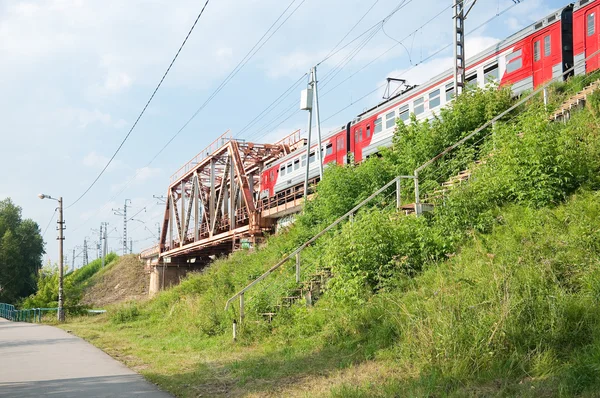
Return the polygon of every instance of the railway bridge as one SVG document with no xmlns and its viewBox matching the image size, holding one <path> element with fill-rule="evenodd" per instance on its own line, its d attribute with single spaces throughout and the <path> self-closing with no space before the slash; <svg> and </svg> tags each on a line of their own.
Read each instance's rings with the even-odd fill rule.
<svg viewBox="0 0 600 398">
<path fill-rule="evenodd" d="M 201 269 L 218 256 L 228 254 L 241 248 L 251 248 L 260 243 L 265 233 L 274 230 L 278 219 L 301 210 L 304 193 L 302 185 L 291 187 L 275 197 L 260 198 L 260 176 L 264 166 L 270 162 L 302 148 L 307 144 L 298 130 L 275 144 L 258 144 L 235 139 L 227 132 L 221 136 L 178 170 L 170 179 L 159 241 L 156 245 L 143 251 L 140 256 L 150 274 L 150 294 L 175 283 L 189 271 Z"/>
</svg>

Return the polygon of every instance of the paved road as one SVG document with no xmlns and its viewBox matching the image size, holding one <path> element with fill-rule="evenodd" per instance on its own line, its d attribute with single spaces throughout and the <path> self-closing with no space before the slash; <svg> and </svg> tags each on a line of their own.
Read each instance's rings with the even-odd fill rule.
<svg viewBox="0 0 600 398">
<path fill-rule="evenodd" d="M 13 322 L 0 318 L 0 397 L 138 397 L 165 398 L 171 396 L 145 380 L 140 376 L 106 354 L 83 340 L 57 328 L 48 326 Z"/>
</svg>

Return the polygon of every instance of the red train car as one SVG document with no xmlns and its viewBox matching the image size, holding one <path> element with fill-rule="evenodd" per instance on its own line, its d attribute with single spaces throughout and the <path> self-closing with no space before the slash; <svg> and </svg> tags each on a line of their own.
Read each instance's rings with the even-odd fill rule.
<svg viewBox="0 0 600 398">
<path fill-rule="evenodd" d="M 581 0 L 574 4 L 570 4 L 516 33 L 467 61 L 466 84 L 484 86 L 491 80 L 503 85 L 510 85 L 516 95 L 536 88 L 552 79 L 567 78 L 566 73 L 576 62 L 600 49 L 600 38 L 597 24 L 600 13 L 600 0 Z M 367 110 L 339 129 L 325 135 L 321 148 L 324 164 L 332 163 L 345 164 L 348 160 L 348 155 L 352 154 L 357 163 L 377 152 L 379 148 L 391 145 L 397 121 L 409 123 L 411 113 L 419 120 L 430 118 L 453 100 L 454 93 L 453 70 L 448 70 L 420 86 L 409 89 Z M 306 152 L 300 150 L 267 166 L 262 174 L 261 197 L 269 197 L 298 184 L 302 184 L 305 176 Z M 309 177 L 314 178 L 319 174 L 315 153 L 318 145 L 311 145 Z M 584 73 L 600 68 L 600 58 L 599 54 L 575 72 Z"/>
<path fill-rule="evenodd" d="M 600 68 L 600 54 L 596 54 L 600 49 L 600 26 L 598 26 L 600 13 L 600 1 L 596 0 L 581 0 L 575 3 L 573 14 L 573 40 L 575 71 L 576 75 L 587 74 Z M 585 59 L 591 56 L 590 60 Z"/>
</svg>

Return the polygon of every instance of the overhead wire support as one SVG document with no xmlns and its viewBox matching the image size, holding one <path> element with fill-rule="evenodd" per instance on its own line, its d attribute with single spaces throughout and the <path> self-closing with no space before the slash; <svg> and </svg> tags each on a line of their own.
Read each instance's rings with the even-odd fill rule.
<svg viewBox="0 0 600 398">
<path fill-rule="evenodd" d="M 189 38 L 208 5 L 210 0 L 206 0 L 206 1 L 200 12 L 196 18 L 193 24 L 169 65 L 150 97 L 128 132 L 114 153 L 99 174 L 85 191 L 72 203 L 65 209 L 68 209 L 80 201 L 92 188 L 101 177 L 110 165 L 125 143 L 139 122 L 160 88 Z"/>
</svg>

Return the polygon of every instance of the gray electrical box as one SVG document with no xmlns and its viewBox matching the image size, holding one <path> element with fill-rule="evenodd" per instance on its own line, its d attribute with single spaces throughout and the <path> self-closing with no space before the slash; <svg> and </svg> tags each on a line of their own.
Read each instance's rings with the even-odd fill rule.
<svg viewBox="0 0 600 398">
<path fill-rule="evenodd" d="M 313 90 L 311 87 L 301 91 L 301 100 L 300 109 L 303 110 L 310 110 L 312 109 L 313 97 Z"/>
</svg>

